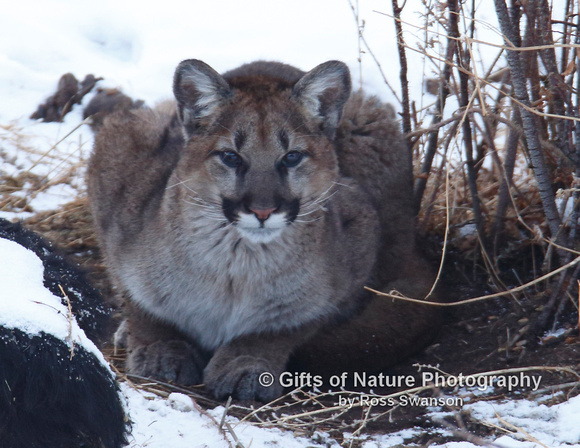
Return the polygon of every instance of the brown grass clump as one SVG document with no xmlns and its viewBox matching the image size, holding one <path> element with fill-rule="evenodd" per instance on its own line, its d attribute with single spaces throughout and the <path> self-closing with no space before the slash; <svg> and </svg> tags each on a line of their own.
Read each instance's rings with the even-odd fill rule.
<svg viewBox="0 0 580 448">
<path fill-rule="evenodd" d="M 77 263 L 86 272 L 92 284 L 99 289 L 109 304 L 115 307 L 119 306 L 119 298 L 113 289 L 107 274 L 105 265 L 103 261 L 94 230 L 93 222 L 87 198 L 82 196 L 66 204 L 59 210 L 36 213 L 31 217 L 24 220 L 24 225 L 38 233 L 53 243 L 60 251 L 65 253 L 72 261 Z"/>
</svg>

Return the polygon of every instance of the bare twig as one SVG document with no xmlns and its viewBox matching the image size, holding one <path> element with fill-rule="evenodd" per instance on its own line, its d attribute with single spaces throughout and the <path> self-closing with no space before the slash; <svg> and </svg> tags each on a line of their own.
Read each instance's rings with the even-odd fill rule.
<svg viewBox="0 0 580 448">
<path fill-rule="evenodd" d="M 405 46 L 402 26 L 400 19 L 403 7 L 399 7 L 398 0 L 392 0 L 392 6 L 395 25 L 400 66 L 400 76 L 402 100 L 402 110 L 401 114 L 402 118 L 403 132 L 405 134 L 409 153 L 410 155 L 412 146 L 410 140 L 409 134 L 411 131 L 410 108 L 407 73 L 407 61 L 405 51 Z"/>
<path fill-rule="evenodd" d="M 484 41 L 477 39 L 472 39 L 473 43 L 481 44 L 492 47 L 505 50 L 510 50 L 521 53 L 533 52 L 545 49 L 549 47 L 560 48 L 580 49 L 580 44 L 577 43 L 573 44 L 554 43 L 553 45 L 534 45 L 522 47 L 515 43 L 521 41 L 515 38 L 515 42 L 509 42 L 505 45 L 497 44 L 488 41 Z M 373 10 L 375 13 L 392 18 L 392 15 L 378 10 Z M 422 29 L 422 27 L 403 21 L 401 21 L 406 25 L 413 27 L 417 29 Z M 432 30 L 431 33 L 443 36 L 449 38 L 453 38 L 449 36 L 441 34 L 436 31 Z M 455 40 L 459 41 L 463 38 L 456 37 Z M 516 27 L 515 29 L 520 29 Z"/>
<path fill-rule="evenodd" d="M 521 133 L 513 128 L 510 128 L 507 140 L 505 157 L 500 169 L 502 176 L 500 187 L 498 194 L 498 202 L 496 208 L 496 213 L 495 220 L 493 224 L 492 232 L 495 246 L 499 243 L 505 224 L 504 220 L 510 200 L 510 188 L 511 188 L 518 146 L 520 139 Z M 512 109 L 512 122 L 520 124 L 521 120 L 518 108 L 514 106 Z"/>
<path fill-rule="evenodd" d="M 580 197 L 579 191 L 575 191 L 573 194 L 574 206 L 573 212 L 571 217 L 572 219 L 572 223 L 570 235 L 571 235 L 571 244 L 574 244 L 578 236 L 577 228 L 580 215 L 579 209 Z M 576 79 L 576 102 L 573 113 L 575 117 L 580 119 L 580 74 L 577 72 Z M 577 158 L 580 158 L 580 121 L 575 121 L 575 127 L 576 145 L 575 149 Z M 577 15 L 576 34 L 576 43 L 580 44 L 580 10 Z M 580 67 L 580 51 L 576 51 L 576 66 L 578 71 Z M 577 182 L 580 180 L 580 166 L 577 166 L 575 170 L 575 175 Z"/>
<path fill-rule="evenodd" d="M 518 287 L 513 288 L 509 290 L 496 293 L 459 301 L 446 303 L 440 302 L 434 302 L 406 297 L 395 291 L 388 293 L 378 291 L 368 287 L 364 288 L 380 296 L 426 305 L 442 307 L 450 307 L 468 304 L 513 294 L 522 291 L 542 282 L 579 263 L 580 261 L 580 255 L 569 263 L 555 270 L 536 279 Z"/>
<path fill-rule="evenodd" d="M 538 183 L 540 197 L 542 201 L 544 212 L 553 238 L 559 242 L 564 236 L 560 234 L 561 220 L 556 205 L 553 191 L 552 191 L 550 174 L 546 166 L 538 133 L 536 120 L 534 116 L 527 108 L 523 108 L 521 112 L 522 120 L 527 146 L 533 165 L 534 172 Z M 527 106 L 531 107 L 525 79 L 525 74 L 518 53 L 510 49 L 506 52 L 511 74 L 511 79 L 515 95 L 519 102 Z M 506 5 L 504 0 L 494 0 L 500 27 L 508 45 L 512 42 L 515 42 L 518 37 L 514 35 Z"/>
<path fill-rule="evenodd" d="M 540 44 L 547 47 L 540 51 L 542 61 L 548 72 L 547 78 L 550 91 L 550 105 L 556 115 L 566 115 L 564 95 L 568 95 L 568 90 L 559 72 L 556 57 L 554 43 L 552 38 L 551 13 L 547 0 L 533 0 L 531 7 L 535 2 L 537 24 L 536 29 L 536 33 L 539 38 Z M 556 129 L 554 139 L 559 150 L 578 165 L 579 163 L 570 147 L 566 133 L 567 121 L 554 120 L 553 125 Z"/>
<path fill-rule="evenodd" d="M 517 431 L 524 435 L 526 439 L 545 448 L 549 448 L 548 446 L 542 443 L 538 440 L 532 436 L 522 428 L 512 424 L 508 422 L 502 418 L 496 413 L 496 417 L 500 423 L 508 427 L 509 428 Z"/>
<path fill-rule="evenodd" d="M 431 125 L 435 129 L 429 133 L 428 141 L 423 163 L 421 167 L 420 174 L 415 182 L 414 193 L 415 212 L 418 213 L 420 209 L 423 196 L 427 183 L 428 177 L 431 171 L 433 160 L 437 151 L 438 143 L 438 128 L 435 127 L 443 120 L 443 112 L 445 108 L 446 100 L 449 93 L 449 83 L 451 76 L 453 56 L 456 50 L 456 38 L 459 37 L 451 34 L 457 29 L 458 14 L 450 10 L 448 23 L 449 23 L 447 46 L 442 75 L 440 81 L 438 97 Z"/>
<path fill-rule="evenodd" d="M 363 32 L 362 27 L 359 26 L 359 34 L 360 38 L 364 45 L 368 53 L 370 54 L 378 68 L 384 82 L 390 90 L 398 102 L 401 103 L 401 101 L 398 96 L 396 92 L 392 87 L 386 77 L 380 63 L 372 50 L 366 40 Z M 358 25 L 358 15 L 356 10 L 354 6 L 350 0 L 349 0 L 349 4 L 354 17 L 357 22 L 357 27 Z"/>
<path fill-rule="evenodd" d="M 463 140 L 465 149 L 467 173 L 468 173 L 468 182 L 472 200 L 472 206 L 479 239 L 483 242 L 485 241 L 485 234 L 483 228 L 483 221 L 480 201 L 478 193 L 476 168 L 474 163 L 473 154 L 473 140 L 470 120 L 463 120 L 462 124 L 463 134 Z M 469 51 L 462 51 L 462 46 L 456 46 L 456 52 L 457 62 L 458 66 L 462 66 L 466 71 L 459 71 L 460 87 L 460 106 L 466 109 L 472 101 L 469 94 L 468 77 L 466 72 L 470 65 L 470 60 Z M 452 0 L 447 3 L 450 10 L 450 14 L 458 14 L 459 5 L 457 0 Z M 459 35 L 457 20 L 452 23 L 455 28 L 450 31 L 455 36 Z M 484 104 L 482 100 L 482 108 Z"/>
</svg>

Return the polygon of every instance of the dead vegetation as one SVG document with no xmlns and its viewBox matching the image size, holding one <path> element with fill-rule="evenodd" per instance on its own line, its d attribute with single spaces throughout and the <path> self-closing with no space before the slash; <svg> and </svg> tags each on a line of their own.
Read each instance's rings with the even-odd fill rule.
<svg viewBox="0 0 580 448">
<path fill-rule="evenodd" d="M 500 27 L 492 31 L 480 18 L 474 2 L 425 2 L 422 28 L 402 21 L 405 4 L 392 0 L 393 11 L 383 11 L 397 26 L 401 71 L 401 117 L 416 170 L 415 194 L 418 229 L 426 254 L 441 266 L 439 278 L 449 299 L 450 318 L 437 342 L 424 353 L 389 374 L 416 375 L 420 366 L 439 364 L 448 375 L 469 374 L 488 375 L 499 370 L 507 375 L 526 368 L 542 375 L 542 390 L 516 395 L 536 399 L 552 394 L 550 405 L 580 392 L 580 347 L 578 310 L 580 259 L 579 213 L 580 145 L 580 18 L 577 1 L 565 0 L 563 10 L 554 10 L 547 0 L 512 1 L 494 0 Z M 445 416 L 437 420 L 424 409 L 400 407 L 400 396 L 466 398 L 477 400 L 513 399 L 515 395 L 500 390 L 483 397 L 454 387 L 427 387 L 323 392 L 307 388 L 295 390 L 267 405 L 228 403 L 218 425 L 231 446 L 241 446 L 225 414 L 262 426 L 280 427 L 322 442 L 320 433 L 326 432 L 348 447 L 361 446 L 365 434 L 390 432 L 413 426 L 425 428 L 422 436 L 406 442 L 419 446 L 446 440 L 466 440 L 489 446 L 488 436 L 513 432 L 533 442 L 531 435 L 501 419 L 495 426 L 477 420 L 461 407 L 443 406 Z M 32 199 L 55 184 L 72 184 L 82 170 L 83 158 L 69 159 L 54 148 L 39 155 L 26 139 L 26 130 L 2 124 L 0 138 L 0 159 L 12 168 L 0 170 L 0 211 L 28 212 L 27 226 L 47 237 L 82 265 L 106 297 L 114 297 L 96 243 L 86 200 L 81 188 L 77 199 L 55 211 L 38 213 L 31 205 Z M 176 390 L 192 396 L 203 409 L 218 406 L 201 388 L 183 388 L 122 374 L 123 357 L 104 349 L 124 380 L 163 397 Z M 20 162 L 2 150 L 3 141 L 36 158 L 33 166 L 47 160 L 62 170 L 55 176 L 33 174 L 31 169 L 19 169 Z M 409 84 L 406 64 L 408 52 L 419 53 L 425 58 L 428 79 L 422 87 Z M 420 105 L 410 99 L 409 90 L 426 89 L 433 104 Z M 361 396 L 396 400 L 391 406 L 364 405 Z M 338 402 L 339 397 L 358 398 L 358 404 L 349 409 Z M 360 26 L 361 52 L 373 55 Z M 406 300 L 394 291 L 388 299 Z M 480 56 L 494 49 L 494 58 Z M 64 138 L 74 138 L 78 128 Z M 358 22 L 357 7 L 351 4 Z"/>
<path fill-rule="evenodd" d="M 543 279 L 534 287 L 553 291 L 534 325 L 535 336 L 568 320 L 578 311 L 578 287 L 574 279 L 578 278 L 578 181 L 580 170 L 580 124 L 578 112 L 578 68 L 579 17 L 574 2 L 558 2 L 566 9 L 552 11 L 552 5 L 546 0 L 511 3 L 508 10 L 504 0 L 495 0 L 495 8 L 500 26 L 495 30 L 480 20 L 474 3 L 453 1 L 425 6 L 424 28 L 416 28 L 402 21 L 398 2 L 393 0 L 393 18 L 399 30 L 410 28 L 412 36 L 422 33 L 423 42 L 413 45 L 399 33 L 398 41 L 401 58 L 402 118 L 417 169 L 415 193 L 420 231 L 425 235 L 437 234 L 444 238 L 443 253 L 456 250 L 464 253 L 477 271 L 486 276 L 494 292 L 501 292 L 517 284 L 539 278 L 561 266 L 568 265 L 556 278 Z M 433 71 L 437 97 L 434 105 L 421 109 L 408 100 L 404 53 L 409 51 L 421 53 Z M 532 272 L 518 272 L 518 280 L 506 271 L 501 262 L 515 245 L 533 247 L 537 255 Z M 496 51 L 496 57 L 489 60 L 480 56 L 491 49 Z M 484 36 L 498 39 L 482 40 L 480 34 Z"/>
</svg>

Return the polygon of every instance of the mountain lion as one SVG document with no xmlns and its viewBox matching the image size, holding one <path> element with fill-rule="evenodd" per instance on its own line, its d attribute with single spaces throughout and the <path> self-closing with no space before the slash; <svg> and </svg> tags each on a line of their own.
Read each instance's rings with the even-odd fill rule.
<svg viewBox="0 0 580 448">
<path fill-rule="evenodd" d="M 183 384 L 205 384 L 218 399 L 232 395 L 240 399 L 272 400 L 284 390 L 277 380 L 270 388 L 260 384 L 260 373 L 269 372 L 277 379 L 291 360 L 293 368 L 331 372 L 381 370 L 418 350 L 432 339 L 438 323 L 431 308 L 371 296 L 363 286 L 396 290 L 420 298 L 429 290 L 432 278 L 414 248 L 411 160 L 391 107 L 358 92 L 351 96 L 350 72 L 344 63 L 330 60 L 307 73 L 278 62 L 253 62 L 221 75 L 200 60 L 185 60 L 178 65 L 174 78 L 175 105 L 112 113 L 98 132 L 88 172 L 89 195 L 101 246 L 114 281 L 127 296 L 128 372 Z"/>
</svg>

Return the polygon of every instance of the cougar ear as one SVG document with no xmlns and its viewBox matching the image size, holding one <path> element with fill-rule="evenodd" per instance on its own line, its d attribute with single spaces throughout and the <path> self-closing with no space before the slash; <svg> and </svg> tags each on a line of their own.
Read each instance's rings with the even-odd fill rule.
<svg viewBox="0 0 580 448">
<path fill-rule="evenodd" d="M 213 114 L 232 94 L 230 87 L 223 77 L 207 64 L 199 60 L 192 59 L 182 61 L 177 67 L 174 76 L 173 91 L 178 104 L 178 114 L 187 137 L 191 136 L 199 126 L 202 119 Z"/>
<path fill-rule="evenodd" d="M 316 67 L 301 78 L 295 85 L 293 89 L 293 95 L 299 102 L 306 114 L 320 121 L 322 130 L 329 138 L 333 138 L 342 114 L 343 107 L 350 95 L 351 89 L 351 80 L 348 67 L 340 61 L 328 61 Z"/>
</svg>

